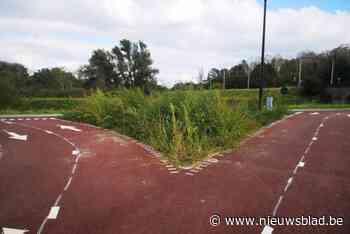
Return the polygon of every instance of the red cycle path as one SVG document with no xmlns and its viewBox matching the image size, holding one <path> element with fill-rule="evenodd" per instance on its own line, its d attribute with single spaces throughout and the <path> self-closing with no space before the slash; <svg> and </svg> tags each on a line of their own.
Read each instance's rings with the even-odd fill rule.
<svg viewBox="0 0 350 234">
<path fill-rule="evenodd" d="M 305 113 L 292 117 L 264 130 L 260 135 L 250 138 L 235 152 L 218 157 L 219 161 L 210 165 L 192 176 L 188 175 L 183 171 L 178 174 L 171 174 L 161 161 L 148 153 L 132 141 L 123 139 L 105 130 L 59 120 L 29 120 L 16 122 L 52 131 L 65 137 L 76 144 L 82 153 L 77 172 L 69 189 L 62 198 L 61 209 L 57 219 L 49 220 L 43 233 L 87 234 L 110 233 L 180 234 L 187 233 L 261 233 L 263 226 L 234 226 L 228 227 L 223 223 L 215 228 L 209 225 L 209 217 L 213 214 L 232 216 L 248 216 L 263 217 L 272 215 L 272 211 L 292 172 L 311 140 L 316 130 L 325 116 L 330 116 L 305 159 L 305 167 L 298 171 L 276 214 L 281 216 L 320 215 L 331 215 L 345 217 L 345 225 L 340 227 L 275 227 L 274 233 L 310 233 L 310 228 L 318 233 L 349 233 L 350 198 L 349 145 L 350 118 L 345 111 L 338 115 L 330 111 L 316 115 Z M 36 181 L 28 179 L 37 172 L 27 170 L 27 176 L 18 176 L 18 183 L 10 183 L 15 189 L 22 184 L 33 184 L 30 191 L 35 193 L 42 187 L 50 188 L 40 192 L 41 197 L 31 196 L 29 191 L 23 194 L 23 200 L 31 204 L 42 202 L 38 209 L 38 217 L 45 218 L 58 193 L 64 186 L 63 179 L 70 169 L 69 161 L 61 167 L 52 166 L 49 161 L 69 157 L 72 147 L 66 145 L 53 149 L 49 154 L 37 152 L 40 147 L 52 148 L 59 140 L 43 136 L 42 144 L 33 145 L 30 137 L 27 143 L 8 140 L 2 132 L 0 142 L 4 148 L 15 148 L 25 152 L 29 161 L 37 162 L 39 167 L 51 176 L 43 176 L 40 187 Z M 0 195 L 0 203 L 6 207 L 6 212 L 0 214 L 0 225 L 8 226 L 6 222 L 12 221 L 11 225 L 24 225 L 31 228 L 31 233 L 36 233 L 38 224 L 35 218 L 29 213 L 20 218 L 12 215 L 23 209 L 24 204 L 13 201 L 2 202 L 2 189 Z M 20 153 L 14 152 L 13 160 L 11 154 L 6 152 L 0 162 L 0 188 L 4 188 L 11 170 L 3 171 L 5 159 L 11 162 L 14 169 L 21 162 Z M 75 126 L 83 131 L 79 132 L 59 129 L 59 124 Z M 1 128 L 10 126 L 24 132 L 30 131 L 18 126 L 0 124 Z M 42 162 L 34 157 L 46 158 Z M 11 192 L 9 196 L 17 196 Z"/>
</svg>

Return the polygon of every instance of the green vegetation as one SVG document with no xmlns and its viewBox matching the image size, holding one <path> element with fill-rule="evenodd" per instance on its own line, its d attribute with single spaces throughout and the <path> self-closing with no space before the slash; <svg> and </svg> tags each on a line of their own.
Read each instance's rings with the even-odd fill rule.
<svg viewBox="0 0 350 234">
<path fill-rule="evenodd" d="M 234 147 L 240 139 L 258 128 L 262 125 L 282 117 L 286 112 L 286 108 L 281 104 L 277 105 L 274 111 L 265 110 L 261 112 L 257 112 L 254 106 L 250 106 L 245 104 L 233 103 L 219 91 L 182 91 L 159 93 L 147 97 L 139 90 L 133 90 L 108 94 L 98 91 L 94 94 L 86 98 L 84 102 L 73 111 L 65 114 L 65 118 L 86 122 L 107 128 L 113 129 L 121 133 L 135 138 L 149 145 L 162 152 L 177 165 L 191 164 L 205 157 L 210 153 Z"/>
<path fill-rule="evenodd" d="M 257 110 L 257 99 L 260 82 L 260 65 L 256 62 L 249 63 L 244 60 L 239 64 L 224 69 L 212 68 L 206 76 L 202 69 L 198 75 L 198 82 L 177 83 L 171 91 L 157 84 L 158 69 L 154 68 L 150 51 L 143 41 L 134 42 L 124 39 L 110 50 L 98 49 L 94 50 L 87 64 L 80 67 L 76 74 L 59 67 L 41 69 L 29 74 L 27 68 L 20 64 L 0 61 L 0 114 L 28 114 L 63 113 L 66 118 L 90 123 L 115 130 L 123 134 L 136 138 L 160 151 L 176 164 L 191 164 L 214 152 L 233 147 L 245 136 L 260 127 L 280 118 L 287 112 L 287 108 L 342 108 L 350 106 L 346 104 L 324 104 L 319 101 L 330 102 L 337 100 L 346 103 L 350 98 L 343 95 L 340 88 L 350 87 L 350 47 L 343 46 L 318 54 L 310 52 L 301 54 L 298 58 L 285 59 L 277 56 L 265 62 L 264 86 L 268 87 L 264 93 L 264 101 L 267 96 L 274 96 L 274 110 Z M 300 73 L 302 80 L 297 80 Z M 292 88 L 297 86 L 301 89 Z"/>
<path fill-rule="evenodd" d="M 16 102 L 10 105 L 7 105 L 0 110 L 0 114 L 52 114 L 63 113 L 71 110 L 80 105 L 84 102 L 84 98 L 24 98 L 16 100 Z"/>
</svg>

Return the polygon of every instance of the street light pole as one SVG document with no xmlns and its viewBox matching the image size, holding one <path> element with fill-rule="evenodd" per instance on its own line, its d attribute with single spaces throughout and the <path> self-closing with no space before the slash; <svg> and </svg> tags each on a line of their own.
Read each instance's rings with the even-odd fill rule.
<svg viewBox="0 0 350 234">
<path fill-rule="evenodd" d="M 263 27 L 263 31 L 262 46 L 261 63 L 260 85 L 259 92 L 259 110 L 262 110 L 262 102 L 263 94 L 264 76 L 264 72 L 265 48 L 265 40 L 266 22 L 266 16 L 267 0 L 264 0 L 264 10 Z"/>
</svg>

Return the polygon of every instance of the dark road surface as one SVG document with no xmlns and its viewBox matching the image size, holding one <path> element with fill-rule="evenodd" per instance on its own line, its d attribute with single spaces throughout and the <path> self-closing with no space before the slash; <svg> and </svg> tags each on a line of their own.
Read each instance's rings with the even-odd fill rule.
<svg viewBox="0 0 350 234">
<path fill-rule="evenodd" d="M 0 228 L 27 229 L 26 233 L 73 234 L 182 234 L 223 233 L 336 233 L 350 234 L 350 112 L 332 112 L 308 113 L 304 112 L 293 116 L 264 129 L 257 135 L 249 139 L 236 151 L 214 157 L 218 160 L 210 160 L 202 162 L 199 167 L 191 169 L 176 169 L 166 162 L 147 151 L 136 142 L 108 131 L 83 124 L 69 122 L 52 118 L 4 119 L 0 123 Z M 313 226 L 283 225 L 270 225 L 273 230 L 265 225 L 226 225 L 225 216 L 240 217 L 298 217 L 305 216 L 338 218 L 343 221 L 342 225 Z M 210 225 L 209 218 L 215 214 L 221 215 L 221 223 L 216 226 Z M 27 141 L 9 138 L 11 133 L 27 136 Z"/>
</svg>

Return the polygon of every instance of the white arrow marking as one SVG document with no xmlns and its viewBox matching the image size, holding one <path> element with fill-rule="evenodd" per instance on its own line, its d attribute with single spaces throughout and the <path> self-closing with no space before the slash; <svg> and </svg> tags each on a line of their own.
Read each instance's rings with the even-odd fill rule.
<svg viewBox="0 0 350 234">
<path fill-rule="evenodd" d="M 2 228 L 2 230 L 3 234 L 22 234 L 29 231 L 30 230 L 20 229 L 6 228 Z"/>
<path fill-rule="evenodd" d="M 271 234 L 272 233 L 274 229 L 273 228 L 269 226 L 265 226 L 262 232 L 260 233 L 263 234 Z"/>
<path fill-rule="evenodd" d="M 4 132 L 6 132 L 9 136 L 10 134 L 9 138 L 13 139 L 26 141 L 27 139 L 27 135 L 20 135 L 16 133 L 12 132 L 11 132 L 4 130 Z"/>
<path fill-rule="evenodd" d="M 81 132 L 82 130 L 77 128 L 73 126 L 61 125 L 59 125 L 61 129 L 66 129 L 74 131 Z"/>
</svg>

